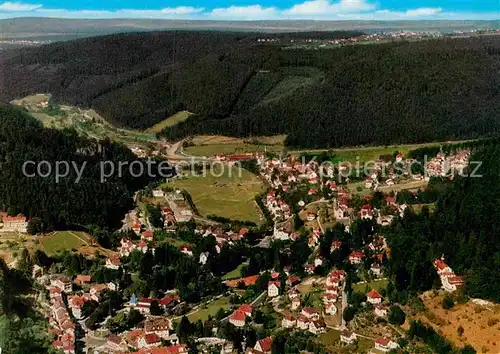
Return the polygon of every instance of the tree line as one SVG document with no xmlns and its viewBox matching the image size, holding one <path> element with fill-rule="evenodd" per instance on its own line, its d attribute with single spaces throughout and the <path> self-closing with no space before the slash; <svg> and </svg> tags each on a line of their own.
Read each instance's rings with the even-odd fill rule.
<svg viewBox="0 0 500 354">
<path fill-rule="evenodd" d="M 456 274 L 465 275 L 465 292 L 468 296 L 500 301 L 500 275 L 495 270 L 500 268 L 500 238 L 499 229 L 500 211 L 498 207 L 500 200 L 500 183 L 499 178 L 500 144 L 495 144 L 479 148 L 473 154 L 470 160 L 482 162 L 477 174 L 482 177 L 459 177 L 446 181 L 437 200 L 435 209 L 432 213 L 426 206 L 418 214 L 407 208 L 404 218 L 397 218 L 392 226 L 383 230 L 391 249 L 391 256 L 388 267 L 395 280 L 395 284 L 398 290 L 417 292 L 428 290 L 434 286 L 440 286 L 440 282 L 432 263 L 434 259 L 444 256 L 446 262 Z"/>
<path fill-rule="evenodd" d="M 125 213 L 133 207 L 133 194 L 153 180 L 144 174 L 140 175 L 138 168 L 131 171 L 138 177 L 134 177 L 129 169 L 124 169 L 121 176 L 117 173 L 103 181 L 102 176 L 103 162 L 110 163 L 117 167 L 119 162 L 131 163 L 139 160 L 126 146 L 106 140 L 102 141 L 91 140 L 81 137 L 73 130 L 60 130 L 44 128 L 42 124 L 19 109 L 3 104 L 0 108 L 0 160 L 2 167 L 0 171 L 0 210 L 6 210 L 12 217 L 21 213 L 30 218 L 33 224 L 32 231 L 39 232 L 75 226 L 97 225 L 103 228 L 118 228 Z M 57 162 L 66 162 L 70 166 L 67 176 L 56 180 L 55 171 Z M 27 161 L 35 163 L 24 166 Z M 61 172 L 67 171 L 61 167 Z"/>
</svg>

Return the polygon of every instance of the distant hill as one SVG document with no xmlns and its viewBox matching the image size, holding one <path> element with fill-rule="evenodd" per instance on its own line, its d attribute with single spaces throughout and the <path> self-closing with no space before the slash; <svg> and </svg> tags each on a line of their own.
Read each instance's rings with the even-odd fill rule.
<svg viewBox="0 0 500 354">
<path fill-rule="evenodd" d="M 500 28 L 500 20 L 494 21 L 445 21 L 441 20 L 409 21 L 328 21 L 294 20 L 235 21 L 191 20 L 137 19 L 65 19 L 32 17 L 28 18 L 0 19 L 0 38 L 23 38 L 49 36 L 55 39 L 60 38 L 70 38 L 126 32 L 151 31 L 158 30 L 211 30 L 257 32 L 285 32 L 318 31 L 360 30 L 365 32 L 378 31 L 396 31 L 400 30 L 415 31 L 438 31 L 451 32 L 457 30 L 466 30 L 486 28 Z"/>
<path fill-rule="evenodd" d="M 58 101 L 92 108 L 117 125 L 146 129 L 179 111 L 186 110 L 196 114 L 182 122 L 166 129 L 163 133 L 172 140 L 193 134 L 209 133 L 239 136 L 287 134 L 287 145 L 310 147 L 335 147 L 347 145 L 384 144 L 470 138 L 498 133 L 500 109 L 500 37 L 496 36 L 357 46 L 321 50 L 299 49 L 283 49 L 277 44 L 262 44 L 255 41 L 263 34 L 212 31 L 208 32 L 157 32 L 122 34 L 82 39 L 39 47 L 8 51 L 0 55 L 0 99 L 5 101 L 39 92 L 51 92 Z M 288 40 L 309 35 L 325 39 L 333 39 L 355 34 L 342 32 L 315 33 L 283 34 Z"/>
</svg>

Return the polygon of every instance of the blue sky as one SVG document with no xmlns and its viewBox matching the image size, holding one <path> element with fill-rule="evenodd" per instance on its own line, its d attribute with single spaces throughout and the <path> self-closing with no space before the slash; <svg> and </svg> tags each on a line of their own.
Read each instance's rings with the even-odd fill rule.
<svg viewBox="0 0 500 354">
<path fill-rule="evenodd" d="M 78 1 L 56 0 L 28 0 L 24 2 L 11 1 L 2 3 L 0 0 L 0 18 L 7 18 L 29 16 L 37 16 L 71 18 L 144 18 L 189 19 L 240 20 L 296 19 L 331 20 L 411 20 L 434 19 L 483 19 L 487 20 L 500 19 L 500 0 L 416 0 L 412 1 L 390 0 L 167 0 L 92 0 Z"/>
</svg>

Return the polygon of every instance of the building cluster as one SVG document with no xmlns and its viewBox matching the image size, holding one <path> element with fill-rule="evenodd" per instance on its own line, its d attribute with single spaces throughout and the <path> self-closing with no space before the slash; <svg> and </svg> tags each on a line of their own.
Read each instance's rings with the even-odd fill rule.
<svg viewBox="0 0 500 354">
<path fill-rule="evenodd" d="M 453 292 L 459 289 L 463 288 L 465 280 L 464 276 L 457 276 L 449 266 L 445 262 L 443 257 L 439 258 L 441 259 L 436 259 L 433 264 L 436 271 L 440 278 L 443 289 L 448 292 Z"/>
<path fill-rule="evenodd" d="M 0 44 L 18 45 L 21 46 L 39 46 L 52 43 L 52 41 L 50 40 L 18 40 L 11 39 L 7 40 L 0 40 Z"/>
<path fill-rule="evenodd" d="M 248 319 L 250 320 L 252 317 L 253 309 L 252 305 L 248 304 L 243 304 L 229 316 L 229 323 L 233 324 L 236 327 L 240 328 L 244 326 Z"/>
<path fill-rule="evenodd" d="M 233 164 L 237 162 L 247 161 L 255 159 L 256 160 L 260 163 L 264 159 L 264 155 L 259 153 L 234 154 L 228 154 L 218 153 L 215 157 L 217 161 L 222 161 L 226 162 L 230 164 Z"/>
<path fill-rule="evenodd" d="M 399 344 L 389 338 L 385 337 L 380 337 L 375 340 L 374 350 L 385 353 L 399 348 Z M 359 339 L 356 333 L 348 329 L 345 329 L 340 332 L 340 338 L 341 342 L 349 345 L 354 343 Z"/>
<path fill-rule="evenodd" d="M 314 308 L 309 307 L 305 307 L 299 312 L 298 316 L 294 316 L 291 312 L 287 311 L 283 314 L 283 318 L 281 324 L 283 328 L 295 328 L 301 330 L 307 331 L 315 335 L 318 335 L 326 332 L 326 325 L 322 315 L 319 311 Z"/>
<path fill-rule="evenodd" d="M 453 177 L 457 173 L 461 174 L 468 166 L 471 153 L 470 150 L 463 150 L 451 155 L 447 155 L 443 153 L 438 153 L 437 156 L 432 159 L 427 163 L 426 168 L 426 172 L 429 177 Z"/>
<path fill-rule="evenodd" d="M 237 241 L 241 240 L 251 231 L 245 227 L 233 230 L 226 230 L 220 226 L 212 226 L 198 225 L 195 230 L 195 234 L 205 237 L 213 236 L 217 242 L 216 249 L 217 253 L 220 253 L 224 244 L 228 244 L 230 245 Z"/>
<path fill-rule="evenodd" d="M 105 284 L 94 283 L 91 275 L 79 274 L 73 280 L 64 275 L 56 274 L 51 275 L 43 274 L 43 268 L 35 265 L 33 269 L 33 278 L 48 290 L 50 302 L 50 309 L 45 311 L 50 327 L 50 331 L 56 337 L 52 344 L 54 348 L 68 354 L 72 354 L 76 351 L 75 347 L 76 339 L 82 336 L 94 336 L 94 333 L 83 327 L 75 332 L 77 322 L 82 320 L 89 314 L 84 312 L 85 303 L 92 301 L 98 303 L 104 301 L 106 293 L 110 291 L 119 291 L 118 285 L 112 282 Z M 140 327 L 117 334 L 110 334 L 107 338 L 105 343 L 92 347 L 93 353 L 127 353 L 132 352 L 143 354 L 188 354 L 187 346 L 178 344 L 178 339 L 173 330 L 172 320 L 163 316 L 152 316 L 151 309 L 154 302 L 164 311 L 170 310 L 181 301 L 176 294 L 166 294 L 161 298 L 137 298 L 133 294 L 122 311 L 137 310 L 146 317 Z M 165 342 L 173 344 L 165 347 Z"/>
<path fill-rule="evenodd" d="M 9 216 L 7 212 L 0 212 L 0 232 L 12 232 L 27 233 L 28 224 L 28 220 L 24 215 L 20 214 L 16 216 Z"/>
<path fill-rule="evenodd" d="M 155 143 L 151 142 L 148 142 L 148 146 L 140 145 L 130 146 L 130 150 L 131 150 L 133 154 L 140 158 L 155 157 L 161 156 L 166 157 L 165 151 L 170 147 L 170 144 L 166 143 L 162 141 L 159 141 Z M 84 117 L 91 119 L 85 111 L 84 112 Z"/>
<path fill-rule="evenodd" d="M 175 192 L 167 193 L 163 196 L 170 207 L 162 209 L 162 214 L 165 220 L 165 226 L 169 231 L 169 227 L 177 223 L 184 223 L 193 220 L 193 212 L 190 206 L 187 202 L 184 195 L 180 190 L 176 190 Z M 157 197 L 161 195 L 162 191 L 153 191 L 153 195 Z"/>
<path fill-rule="evenodd" d="M 165 324 L 160 321 L 163 319 L 155 319 L 150 321 L 146 321 L 144 328 L 128 331 L 119 335 L 109 335 L 106 341 L 106 343 L 94 349 L 94 353 L 99 354 L 118 353 L 141 354 L 188 354 L 188 349 L 185 345 L 177 343 L 167 346 L 163 346 L 163 338 L 155 333 L 169 332 L 164 328 Z"/>
<path fill-rule="evenodd" d="M 299 38 L 285 39 L 269 37 L 256 38 L 256 43 L 279 43 L 297 45 L 302 45 L 300 44 L 309 45 L 313 44 L 322 48 L 325 47 L 334 47 L 366 43 L 374 43 L 405 40 L 419 40 L 435 38 L 439 38 L 443 36 L 442 32 L 434 31 L 392 31 L 388 32 L 383 32 L 370 34 L 366 34 L 345 38 L 328 39 L 322 38 Z"/>
<path fill-rule="evenodd" d="M 291 206 L 282 200 L 275 190 L 270 190 L 266 196 L 265 205 L 268 210 L 273 217 L 275 221 L 282 221 L 288 219 L 292 216 L 292 210 Z"/>
<path fill-rule="evenodd" d="M 67 308 L 63 301 L 63 293 L 70 292 L 72 289 L 72 284 L 70 279 L 64 276 L 53 275 L 50 279 L 50 286 L 48 286 L 50 301 L 50 305 L 51 313 L 49 319 L 50 331 L 55 335 L 55 339 L 52 344 L 55 350 L 60 350 L 67 354 L 71 354 L 75 353 L 75 325 L 71 319 Z"/>
<path fill-rule="evenodd" d="M 321 295 L 323 304 L 321 309 L 310 307 L 302 307 L 301 295 L 298 289 L 299 278 L 296 282 L 286 281 L 289 288 L 286 293 L 289 303 L 286 309 L 282 313 L 283 317 L 281 323 L 282 328 L 295 328 L 300 330 L 304 330 L 316 335 L 326 332 L 327 327 L 323 316 L 335 316 L 339 311 L 336 304 L 338 300 L 342 297 L 343 287 L 343 282 L 345 279 L 346 273 L 342 270 L 333 269 L 328 275 L 324 284 L 325 288 L 325 292 Z M 275 289 L 270 290 L 274 283 L 269 283 L 268 292 L 272 291 L 275 297 L 277 293 Z"/>
<path fill-rule="evenodd" d="M 322 311 L 311 307 L 302 307 L 302 302 L 300 293 L 298 290 L 297 286 L 292 286 L 287 292 L 287 297 L 289 298 L 290 302 L 289 308 L 282 312 L 283 317 L 280 325 L 284 328 L 295 328 L 300 330 L 304 330 L 316 335 L 326 332 L 326 324 L 325 324 Z M 329 308 L 328 303 L 324 307 Z M 328 315 L 332 313 L 324 312 Z"/>
<path fill-rule="evenodd" d="M 320 182 L 319 165 L 316 161 L 305 162 L 305 161 L 300 162 L 296 157 L 288 157 L 284 162 L 277 158 L 270 159 L 261 163 L 261 175 L 272 187 L 274 189 L 282 188 L 284 192 L 288 191 L 298 184 L 309 184 L 312 188 L 308 191 L 312 194 L 317 194 Z M 331 174 L 333 178 L 333 169 L 331 169 Z M 334 182 L 331 187 L 336 188 Z"/>
</svg>

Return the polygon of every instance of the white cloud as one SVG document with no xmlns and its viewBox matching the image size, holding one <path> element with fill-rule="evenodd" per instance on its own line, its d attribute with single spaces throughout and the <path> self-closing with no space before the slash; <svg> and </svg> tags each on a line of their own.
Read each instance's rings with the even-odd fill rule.
<svg viewBox="0 0 500 354">
<path fill-rule="evenodd" d="M 451 14 L 443 12 L 441 8 L 417 8 L 415 9 L 409 9 L 405 11 L 401 11 L 381 10 L 376 11 L 372 14 L 373 19 L 380 20 L 401 20 L 408 19 L 412 20 L 433 19 L 453 19 Z M 466 17 L 462 17 L 465 19 Z"/>
<path fill-rule="evenodd" d="M 126 9 L 122 9 L 114 11 L 100 10 L 77 10 L 55 9 L 41 8 L 36 11 L 40 16 L 66 18 L 90 18 L 94 19 L 103 18 L 111 19 L 118 18 L 135 18 L 142 19 L 147 18 L 172 19 L 189 18 L 203 12 L 205 8 L 199 8 L 184 6 L 172 8 L 165 8 L 157 10 L 146 10 Z"/>
<path fill-rule="evenodd" d="M 408 10 L 404 13 L 410 17 L 428 16 L 432 16 L 438 14 L 442 12 L 442 8 L 416 8 L 418 9 Z"/>
<path fill-rule="evenodd" d="M 198 8 L 187 6 L 178 6 L 180 7 L 171 8 L 167 8 L 161 9 L 161 12 L 167 14 L 173 14 L 180 15 L 198 13 L 205 11 L 203 7 Z"/>
<path fill-rule="evenodd" d="M 147 18 L 168 19 L 256 20 L 287 19 L 322 20 L 433 20 L 490 20 L 499 18 L 499 14 L 491 12 L 475 13 L 455 12 L 445 11 L 438 7 L 425 7 L 396 11 L 388 9 L 380 8 L 378 0 L 297 0 L 304 1 L 287 8 L 265 7 L 258 4 L 246 6 L 239 6 L 235 5 L 224 8 L 218 8 L 211 10 L 206 10 L 201 7 L 188 6 L 168 7 L 161 9 L 146 10 L 132 9 L 122 9 L 114 11 L 104 10 L 76 10 L 44 8 L 41 4 L 32 4 L 20 2 L 5 2 L 0 5 L 0 18 L 20 17 L 27 16 L 71 18 L 111 19 L 116 18 L 143 19 Z"/>
<path fill-rule="evenodd" d="M 32 11 L 38 9 L 42 7 L 42 5 L 38 4 L 29 4 L 17 2 L 5 2 L 1 4 L 0 5 L 0 12 L 21 12 Z"/>
<path fill-rule="evenodd" d="M 286 14 L 292 16 L 327 16 L 350 13 L 357 13 L 369 11 L 375 9 L 375 5 L 363 0 L 341 0 L 337 2 L 332 2 L 328 0 L 312 0 L 299 4 L 295 5 L 291 8 L 283 12 Z"/>
<path fill-rule="evenodd" d="M 213 18 L 228 19 L 251 20 L 255 20 L 275 18 L 279 17 L 279 11 L 274 7 L 263 7 L 260 5 L 251 5 L 249 6 L 231 6 L 227 8 L 217 8 L 208 13 L 207 12 L 207 16 Z"/>
</svg>

